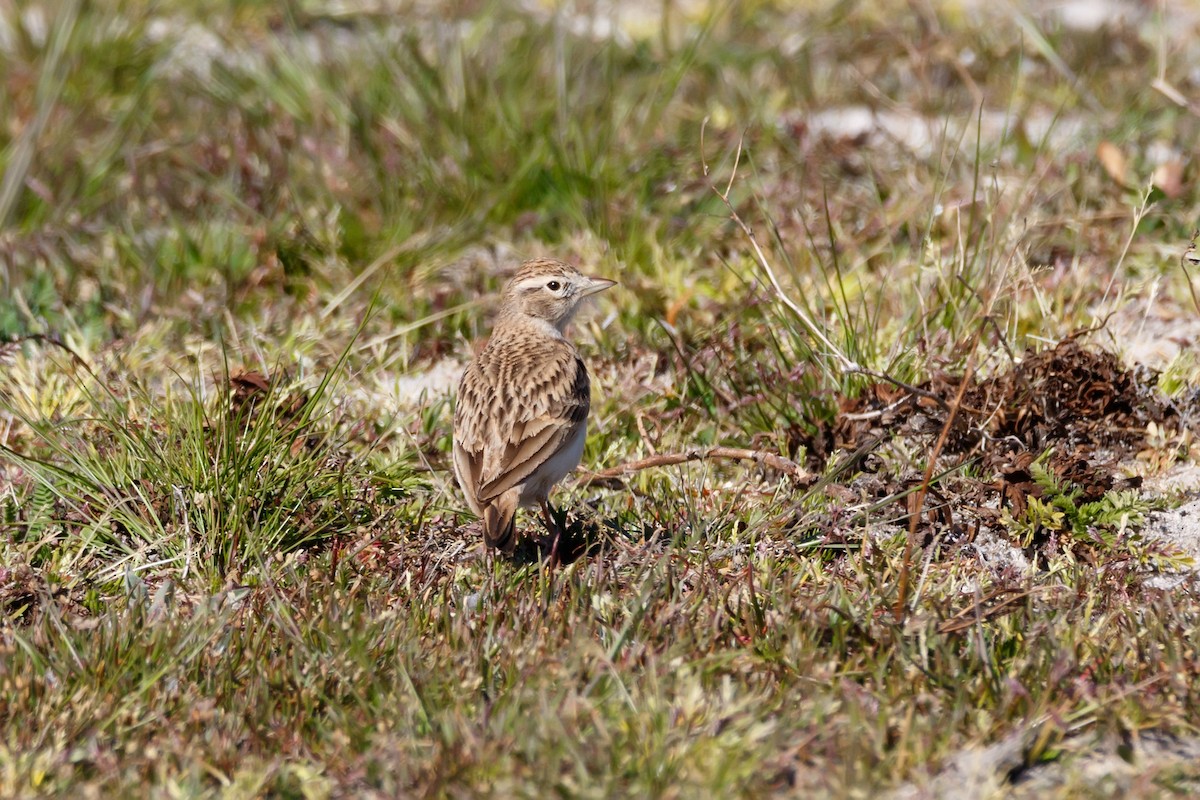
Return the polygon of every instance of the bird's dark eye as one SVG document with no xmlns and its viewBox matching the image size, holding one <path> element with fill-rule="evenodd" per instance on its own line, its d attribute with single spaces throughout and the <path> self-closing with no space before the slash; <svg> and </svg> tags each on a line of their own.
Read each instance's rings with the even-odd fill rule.
<svg viewBox="0 0 1200 800">
<path fill-rule="evenodd" d="M 562 285 L 557 281 L 549 281 L 546 286 L 549 290 L 554 291 L 558 291 Z"/>
</svg>

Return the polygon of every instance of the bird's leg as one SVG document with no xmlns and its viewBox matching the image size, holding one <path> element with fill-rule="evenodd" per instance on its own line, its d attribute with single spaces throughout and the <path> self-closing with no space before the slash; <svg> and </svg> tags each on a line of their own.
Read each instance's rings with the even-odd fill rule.
<svg viewBox="0 0 1200 800">
<path fill-rule="evenodd" d="M 539 503 L 544 523 L 552 540 L 549 556 L 550 566 L 553 568 L 559 566 L 559 550 L 562 533 L 561 527 L 554 520 L 547 500 L 543 499 Z"/>
</svg>

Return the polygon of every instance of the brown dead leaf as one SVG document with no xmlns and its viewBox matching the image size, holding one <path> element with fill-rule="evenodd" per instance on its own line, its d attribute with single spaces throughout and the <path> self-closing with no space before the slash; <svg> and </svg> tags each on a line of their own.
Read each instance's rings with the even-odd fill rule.
<svg viewBox="0 0 1200 800">
<path fill-rule="evenodd" d="M 229 390 L 230 412 L 238 416 L 256 410 L 261 402 L 271 393 L 271 383 L 269 378 L 262 373 L 251 369 L 242 368 L 234 371 L 229 375 Z M 247 416 L 242 422 L 248 422 Z"/>
<path fill-rule="evenodd" d="M 1108 140 L 1098 143 L 1096 154 L 1098 159 L 1109 176 L 1117 183 L 1123 187 L 1127 186 L 1127 161 L 1124 154 L 1118 146 Z"/>
<path fill-rule="evenodd" d="M 693 292 L 690 288 L 668 306 L 665 317 L 668 325 L 675 328 L 677 316 L 680 310 L 683 309 L 692 297 Z"/>
<path fill-rule="evenodd" d="M 240 369 L 233 372 L 229 378 L 229 383 L 234 395 L 235 404 L 242 404 L 247 400 L 258 395 L 265 394 L 269 391 L 270 383 L 266 376 L 255 370 Z"/>
<path fill-rule="evenodd" d="M 1154 185 L 1160 189 L 1168 198 L 1173 199 L 1178 198 L 1183 192 L 1183 185 L 1184 161 L 1180 158 L 1173 158 L 1161 164 L 1155 169 L 1152 180 Z"/>
</svg>

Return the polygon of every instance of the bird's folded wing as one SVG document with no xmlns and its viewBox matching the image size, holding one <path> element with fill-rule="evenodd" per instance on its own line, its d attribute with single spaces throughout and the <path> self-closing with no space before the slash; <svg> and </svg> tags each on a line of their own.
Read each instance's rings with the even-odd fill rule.
<svg viewBox="0 0 1200 800">
<path fill-rule="evenodd" d="M 559 450 L 580 425 L 586 424 L 589 402 L 589 383 L 585 365 L 576 357 L 571 357 L 561 364 L 542 365 L 553 369 L 546 375 L 544 387 L 550 387 L 551 391 L 540 391 L 528 396 L 513 395 L 492 406 L 496 412 L 488 417 L 489 430 L 475 430 L 456 441 L 455 457 L 460 474 L 468 476 L 479 502 L 486 502 L 524 481 Z"/>
<path fill-rule="evenodd" d="M 517 425 L 504 453 L 500 475 L 480 487 L 479 496 L 481 501 L 486 501 L 523 482 L 558 451 L 577 424 L 570 419 L 542 417 L 523 425 Z"/>
</svg>

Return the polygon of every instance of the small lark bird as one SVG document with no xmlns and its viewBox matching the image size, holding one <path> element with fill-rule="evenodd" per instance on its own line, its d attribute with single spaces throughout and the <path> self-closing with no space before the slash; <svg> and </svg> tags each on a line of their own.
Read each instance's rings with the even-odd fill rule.
<svg viewBox="0 0 1200 800">
<path fill-rule="evenodd" d="M 564 337 L 565 329 L 585 299 L 616 284 L 611 280 L 587 277 L 570 265 L 549 259 L 536 259 L 524 263 L 506 287 L 490 340 L 467 368 L 460 381 L 454 420 L 454 461 L 456 476 L 471 509 L 482 518 L 485 544 L 511 554 L 517 543 L 515 519 L 517 508 L 539 505 L 553 543 L 550 556 L 555 561 L 561 533 L 546 504 L 552 487 L 577 466 L 583 453 L 590 399 L 590 384 L 586 367 L 573 344 Z"/>
</svg>

